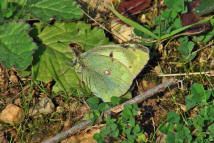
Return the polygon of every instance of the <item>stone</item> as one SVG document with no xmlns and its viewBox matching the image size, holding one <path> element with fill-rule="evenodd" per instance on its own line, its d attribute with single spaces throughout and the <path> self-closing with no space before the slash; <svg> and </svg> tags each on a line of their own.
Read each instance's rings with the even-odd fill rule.
<svg viewBox="0 0 214 143">
<path fill-rule="evenodd" d="M 0 116 L 0 120 L 6 123 L 12 124 L 19 123 L 24 119 L 24 110 L 21 108 L 13 104 L 8 104 L 5 109 L 1 112 Z"/>
<path fill-rule="evenodd" d="M 30 116 L 34 116 L 40 114 L 40 113 L 43 114 L 48 114 L 53 112 L 55 108 L 55 107 L 51 99 L 47 97 L 45 97 L 41 99 L 35 106 L 30 108 L 29 110 L 29 114 Z"/>
</svg>

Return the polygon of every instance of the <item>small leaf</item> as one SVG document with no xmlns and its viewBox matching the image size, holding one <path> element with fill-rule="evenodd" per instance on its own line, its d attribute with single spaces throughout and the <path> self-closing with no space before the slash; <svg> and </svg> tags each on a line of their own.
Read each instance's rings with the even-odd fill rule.
<svg viewBox="0 0 214 143">
<path fill-rule="evenodd" d="M 136 135 L 141 131 L 139 125 L 136 125 L 133 130 L 134 135 Z"/>
<path fill-rule="evenodd" d="M 200 131 L 201 131 L 202 133 L 204 124 L 205 120 L 204 122 L 205 119 L 200 115 L 196 116 L 198 117 L 192 119 L 194 127 Z"/>
<path fill-rule="evenodd" d="M 196 103 L 193 99 L 193 95 L 192 94 L 187 96 L 186 96 L 185 100 L 186 104 L 186 109 L 188 110 L 192 108 L 197 105 L 197 101 Z"/>
<path fill-rule="evenodd" d="M 88 98 L 87 101 L 88 104 L 93 105 L 95 104 L 98 105 L 100 101 L 99 98 L 95 97 L 90 97 L 92 98 Z"/>
<path fill-rule="evenodd" d="M 14 66 L 19 70 L 23 70 L 27 68 L 31 63 L 33 58 L 32 55 L 37 47 L 28 34 L 29 29 L 30 29 L 29 25 L 22 22 L 11 22 L 9 23 L 5 23 L 1 25 L 0 26 L 0 61 L 8 68 L 12 68 L 10 67 Z"/>
<path fill-rule="evenodd" d="M 191 87 L 191 92 L 192 94 L 187 96 L 186 99 L 187 110 L 188 110 L 193 107 L 197 105 L 198 104 L 204 103 L 205 104 L 209 99 L 211 95 L 211 91 L 205 91 L 202 85 L 200 84 L 195 83 L 195 85 L 194 83 Z"/>
<path fill-rule="evenodd" d="M 214 124 L 211 124 L 208 128 L 208 130 L 213 137 L 214 135 Z"/>
<path fill-rule="evenodd" d="M 135 127 L 135 118 L 131 117 L 130 117 L 129 121 L 129 125 L 132 127 Z"/>
<path fill-rule="evenodd" d="M 166 143 L 175 143 L 175 136 L 172 132 L 168 132 L 166 141 L 168 142 Z"/>
<path fill-rule="evenodd" d="M 170 8 L 176 10 L 176 12 L 180 12 L 185 10 L 184 0 L 164 0 L 164 2 L 168 8 Z"/>
<path fill-rule="evenodd" d="M 146 142 L 146 140 L 147 140 L 145 135 L 142 133 L 140 134 L 139 134 L 136 140 L 138 143 Z"/>
<path fill-rule="evenodd" d="M 109 103 L 104 103 L 106 102 L 99 104 L 99 107 L 98 107 L 100 111 L 105 111 L 109 109 L 111 107 L 107 104 Z"/>
<path fill-rule="evenodd" d="M 176 137 L 175 142 L 191 142 L 192 138 L 192 136 L 190 134 L 190 130 L 182 124 L 181 126 L 180 124 L 180 129 L 176 131 L 178 132 L 175 134 L 175 139 Z"/>
<path fill-rule="evenodd" d="M 175 111 L 170 111 L 168 114 L 167 118 L 168 122 L 173 123 L 179 123 L 180 119 L 180 116 L 178 115 L 177 114 Z"/>
<path fill-rule="evenodd" d="M 90 97 L 92 98 L 87 99 L 87 103 L 88 103 L 92 111 L 93 110 L 98 109 L 98 105 L 100 101 L 99 98 L 95 97 Z"/>
<path fill-rule="evenodd" d="M 114 105 L 116 105 L 120 103 L 120 98 L 118 97 L 113 96 L 111 99 L 111 103 Z"/>
<path fill-rule="evenodd" d="M 182 44 L 178 47 L 178 50 L 181 54 L 184 59 L 188 61 L 190 61 L 195 58 L 196 54 L 197 53 L 192 53 L 193 49 L 194 49 L 195 43 L 192 42 L 188 40 L 188 37 L 181 37 L 183 38 L 179 38 L 179 42 Z"/>
<path fill-rule="evenodd" d="M 94 139 L 99 143 L 104 143 L 105 142 L 104 139 L 103 135 L 100 133 L 95 133 L 93 136 Z"/>
<path fill-rule="evenodd" d="M 73 0 L 36 0 L 38 1 L 33 0 L 29 0 L 28 3 L 29 9 L 33 15 L 33 16 L 37 17 L 46 22 L 50 20 L 50 18 L 54 18 L 57 20 L 68 20 L 77 19 L 81 18 L 83 14 L 81 10 L 78 7 L 75 1 Z"/>
</svg>

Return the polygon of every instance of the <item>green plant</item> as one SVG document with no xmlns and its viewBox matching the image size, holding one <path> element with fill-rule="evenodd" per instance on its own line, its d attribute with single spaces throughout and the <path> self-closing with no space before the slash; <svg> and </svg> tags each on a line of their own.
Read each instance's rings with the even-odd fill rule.
<svg viewBox="0 0 214 143">
<path fill-rule="evenodd" d="M 151 42 L 155 40 L 157 40 L 159 43 L 164 40 L 171 38 L 177 34 L 195 25 L 210 21 L 213 27 L 213 16 L 211 16 L 198 22 L 188 26 L 182 27 L 179 16 L 179 14 L 188 12 L 187 11 L 187 7 L 185 6 L 185 2 L 189 0 L 165 0 L 164 2 L 167 7 L 167 9 L 165 10 L 153 20 L 153 24 L 155 28 L 156 29 L 153 29 L 147 25 L 141 25 L 134 21 L 125 17 L 119 13 L 114 9 L 111 6 L 110 8 L 114 14 L 126 23 L 134 27 L 134 31 L 136 35 L 147 41 L 148 43 L 144 42 L 140 43 L 146 46 L 151 46 Z M 183 59 L 187 61 L 191 61 L 196 55 L 198 53 L 192 53 L 195 44 L 188 39 L 184 41 L 186 43 L 182 43 L 178 49 L 178 50 L 181 54 Z M 196 38 L 201 37 L 197 39 L 200 39 L 205 43 L 211 40 L 211 39 L 214 35 L 212 29 L 208 34 L 204 34 L 199 36 L 195 36 Z M 179 41 L 183 41 L 185 39 L 181 38 L 180 37 Z"/>
<path fill-rule="evenodd" d="M 167 135 L 166 142 L 171 143 L 171 142 L 176 143 L 184 143 L 188 142 L 201 143 L 210 143 L 214 141 L 214 127 L 213 129 L 214 123 L 214 104 L 213 100 L 210 100 L 213 98 L 214 94 L 213 90 L 205 90 L 203 86 L 197 83 L 192 85 L 191 90 L 191 94 L 186 97 L 186 107 L 188 111 L 193 108 L 195 108 L 198 114 L 194 117 L 185 118 L 185 116 L 180 116 L 174 111 L 169 112 L 168 115 L 167 119 L 167 123 L 161 124 L 159 128 L 159 130 L 163 133 Z"/>
<path fill-rule="evenodd" d="M 95 133 L 94 137 L 98 143 L 102 143 L 106 140 L 104 139 L 109 139 L 122 142 L 123 143 L 134 143 L 135 141 L 140 142 L 146 142 L 146 138 L 141 128 L 136 122 L 135 117 L 137 116 L 137 112 L 138 108 L 137 104 L 126 104 L 123 111 L 115 118 L 107 116 L 104 120 L 105 121 L 100 123 L 106 123 L 105 127 L 101 128 L 101 133 Z M 91 119 L 94 123 L 94 121 L 100 120 L 102 112 L 107 110 L 111 107 L 117 104 L 120 102 L 119 98 L 113 97 L 110 103 L 101 103 L 99 99 L 94 97 L 93 98 L 89 98 L 87 101 L 92 109 L 93 115 L 92 114 Z"/>
<path fill-rule="evenodd" d="M 185 37 L 181 37 L 177 40 L 181 43 L 180 46 L 179 45 L 178 50 L 181 54 L 183 59 L 188 60 L 186 61 L 190 61 L 195 58 L 196 54 L 197 53 L 192 53 L 193 49 L 194 49 L 195 43 L 194 44 L 191 40 L 190 42 L 189 39 L 186 35 Z"/>
<path fill-rule="evenodd" d="M 17 0 L 13 1 L 3 0 L 0 3 L 0 61 L 8 68 L 14 67 L 26 75 L 28 74 L 32 74 L 32 81 L 40 80 L 38 81 L 48 82 L 54 79 L 56 83 L 53 88 L 53 91 L 57 92 L 62 90 L 66 93 L 72 93 L 76 90 L 80 90 L 81 89 L 80 85 L 81 81 L 74 70 L 71 66 L 72 61 L 74 58 L 72 51 L 69 45 L 77 42 L 82 47 L 84 51 L 99 45 L 104 45 L 109 43 L 108 39 L 106 38 L 103 30 L 96 28 L 92 29 L 90 25 L 80 21 L 78 22 L 70 22 L 71 20 L 83 18 L 83 13 L 74 0 L 40 0 L 36 1 L 32 0 Z M 52 24 L 48 24 L 52 20 L 57 20 Z"/>
<path fill-rule="evenodd" d="M 143 26 L 136 22 L 123 16 L 119 13 L 113 8 L 109 6 L 109 7 L 113 13 L 123 21 L 128 24 L 132 26 L 138 30 L 150 36 L 155 39 L 160 41 L 171 37 L 191 27 L 195 25 L 203 23 L 208 21 L 212 19 L 214 17 L 212 16 L 211 16 L 196 23 L 183 27 L 179 28 L 174 30 L 169 33 L 163 35 L 159 35 L 159 36 L 154 33 L 148 29 L 144 26 Z"/>
</svg>

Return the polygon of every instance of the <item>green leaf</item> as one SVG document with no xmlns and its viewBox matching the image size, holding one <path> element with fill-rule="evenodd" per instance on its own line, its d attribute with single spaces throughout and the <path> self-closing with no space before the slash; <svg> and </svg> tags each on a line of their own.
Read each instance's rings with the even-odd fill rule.
<svg viewBox="0 0 214 143">
<path fill-rule="evenodd" d="M 176 12 L 180 12 L 184 10 L 185 10 L 184 0 L 164 0 L 165 3 L 167 7 L 171 9 L 176 10 Z"/>
<path fill-rule="evenodd" d="M 104 136 L 100 133 L 95 133 L 93 137 L 98 143 L 104 143 L 105 141 L 104 140 Z"/>
<path fill-rule="evenodd" d="M 12 22 L 8 23 L 5 23 L 1 25 L 0 26 L 0 61 L 8 68 L 12 68 L 10 67 L 14 66 L 19 70 L 23 70 L 27 68 L 31 63 L 33 58 L 32 55 L 37 47 L 28 34 L 30 28 L 29 25 L 22 22 Z"/>
<path fill-rule="evenodd" d="M 90 105 L 98 105 L 100 101 L 99 98 L 95 97 L 92 97 L 87 99 L 87 103 Z"/>
<path fill-rule="evenodd" d="M 169 143 L 176 143 L 175 140 L 175 135 L 171 132 L 170 131 L 167 135 L 167 137 L 166 142 Z"/>
<path fill-rule="evenodd" d="M 120 102 L 120 98 L 118 97 L 113 96 L 111 99 L 112 106 L 113 105 L 118 105 Z"/>
<path fill-rule="evenodd" d="M 98 106 L 100 105 L 98 105 L 100 101 L 100 99 L 96 97 L 92 97 L 88 99 L 87 98 L 87 103 L 88 103 L 92 111 L 93 110 L 98 109 Z"/>
<path fill-rule="evenodd" d="M 135 127 L 135 118 L 131 117 L 129 119 L 129 124 L 131 127 Z"/>
<path fill-rule="evenodd" d="M 214 115 L 213 117 L 214 111 L 214 105 L 207 105 L 206 107 L 202 108 L 199 114 L 202 116 L 203 120 L 206 120 L 206 122 L 204 123 L 208 124 L 212 123 L 214 120 Z"/>
<path fill-rule="evenodd" d="M 73 0 L 36 0 L 38 1 L 32 0 L 28 0 L 28 8 L 32 14 L 34 16 L 46 22 L 50 20 L 50 18 L 54 18 L 57 20 L 67 20 L 78 19 L 82 17 L 83 15 L 82 11 L 79 9 L 75 1 Z"/>
<path fill-rule="evenodd" d="M 176 137 L 175 142 L 179 143 L 186 142 L 190 143 L 192 139 L 192 136 L 190 134 L 190 130 L 186 127 L 182 125 L 181 124 L 181 128 L 179 130 L 178 129 L 176 134 L 175 137 Z"/>
<path fill-rule="evenodd" d="M 109 109 L 111 107 L 107 104 L 109 103 L 104 103 L 106 102 L 99 104 L 99 107 L 98 107 L 100 111 L 105 111 Z"/>
<path fill-rule="evenodd" d="M 44 82 L 48 82 L 54 79 L 56 82 L 56 83 L 53 88 L 54 91 L 56 92 L 60 91 L 71 92 L 73 91 L 73 88 L 78 88 L 79 86 L 79 80 L 78 76 L 75 71 L 75 70 L 69 67 L 68 64 L 70 60 L 69 58 L 65 56 L 66 55 L 54 49 L 47 47 L 47 48 L 41 45 L 40 45 L 39 49 L 34 56 L 34 61 L 35 63 L 32 68 L 33 76 L 34 79 L 39 80 Z"/>
<path fill-rule="evenodd" d="M 201 133 L 203 130 L 205 119 L 200 115 L 196 116 L 198 117 L 192 119 L 194 127 L 200 131 Z"/>
<path fill-rule="evenodd" d="M 206 104 L 207 100 L 209 100 L 209 99 L 211 95 L 211 91 L 205 91 L 202 85 L 200 84 L 195 83 L 195 85 L 194 83 L 191 87 L 191 92 L 192 94 L 187 96 L 186 99 L 186 104 L 187 110 L 188 110 L 193 107 L 197 105 L 198 104 Z"/>
<path fill-rule="evenodd" d="M 56 23 L 53 25 L 49 25 L 42 30 L 44 31 L 38 31 L 39 33 L 38 37 L 39 37 L 44 45 L 40 45 L 40 47 L 35 56 L 34 65 L 32 69 L 33 71 L 34 79 L 46 82 L 48 82 L 53 79 L 56 81 L 53 90 L 56 92 L 63 90 L 64 91 L 72 93 L 74 88 L 80 87 L 80 83 L 79 78 L 71 64 L 73 62 L 71 58 L 73 58 L 72 50 L 69 44 L 72 43 L 78 43 L 85 51 L 93 47 L 100 45 L 104 45 L 109 43 L 107 38 L 106 38 L 103 30 L 97 28 L 91 29 L 91 26 L 82 22 L 75 23 L 71 22 L 72 23 Z"/>
<path fill-rule="evenodd" d="M 214 135 L 214 124 L 213 124 L 209 126 L 208 129 L 208 130 L 213 137 Z"/>
<path fill-rule="evenodd" d="M 142 133 L 140 134 L 139 134 L 136 140 L 138 143 L 142 143 L 147 141 L 146 136 Z"/>
<path fill-rule="evenodd" d="M 187 36 L 184 37 L 180 38 L 179 37 L 179 41 L 181 44 L 178 48 L 178 50 L 181 54 L 184 59 L 188 61 L 190 61 L 195 58 L 196 54 L 197 53 L 192 53 L 193 49 L 194 49 L 195 43 L 194 43 L 190 41 L 189 40 Z"/>
<path fill-rule="evenodd" d="M 170 111 L 168 114 L 167 118 L 168 122 L 173 123 L 179 123 L 180 119 L 180 116 L 178 115 L 177 114 L 175 111 Z"/>
<path fill-rule="evenodd" d="M 141 130 L 139 126 L 140 125 L 136 125 L 133 130 L 134 135 L 137 135 Z"/>
</svg>

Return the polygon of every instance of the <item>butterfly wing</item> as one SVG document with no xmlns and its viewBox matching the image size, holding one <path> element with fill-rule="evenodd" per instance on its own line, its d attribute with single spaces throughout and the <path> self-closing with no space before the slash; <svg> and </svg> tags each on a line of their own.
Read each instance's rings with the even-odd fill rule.
<svg viewBox="0 0 214 143">
<path fill-rule="evenodd" d="M 99 55 L 107 56 L 113 59 L 117 60 L 127 67 L 127 71 L 128 70 L 133 74 L 133 78 L 135 78 L 147 63 L 149 59 L 149 51 L 147 48 L 143 47 L 138 47 L 138 46 L 134 44 L 130 44 L 125 47 L 125 48 L 120 45 L 109 45 L 97 47 L 90 50 L 85 53 L 86 55 L 94 53 L 95 55 L 95 53 Z"/>
<path fill-rule="evenodd" d="M 83 54 L 81 62 L 83 63 L 82 77 L 84 81 L 95 95 L 101 98 L 105 101 L 110 101 L 111 97 L 115 96 L 119 97 L 127 92 L 131 85 L 133 80 L 136 76 L 141 70 L 147 62 L 149 58 L 149 54 L 144 51 L 136 48 L 125 48 L 118 46 L 112 45 L 114 46 L 104 46 L 98 47 L 88 51 L 84 54 Z"/>
<path fill-rule="evenodd" d="M 110 100 L 112 96 L 116 96 L 118 97 L 125 93 L 129 88 L 132 83 L 132 76 L 130 72 L 126 68 L 126 67 L 119 62 L 104 56 L 94 54 L 90 54 L 83 59 L 83 62 L 85 65 L 84 69 L 83 67 L 82 76 L 83 80 L 88 86 L 95 95 L 101 98 L 105 101 L 110 101 Z"/>
</svg>

